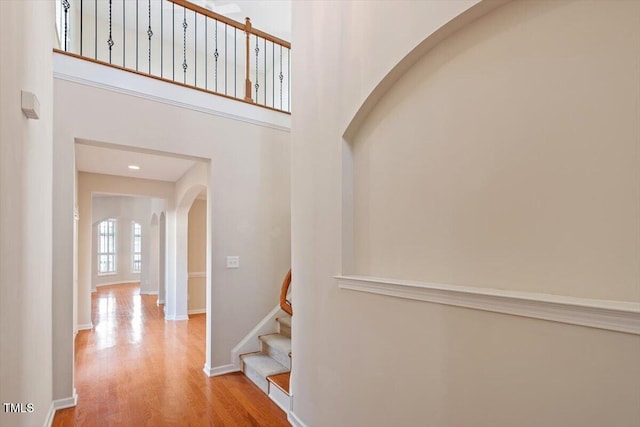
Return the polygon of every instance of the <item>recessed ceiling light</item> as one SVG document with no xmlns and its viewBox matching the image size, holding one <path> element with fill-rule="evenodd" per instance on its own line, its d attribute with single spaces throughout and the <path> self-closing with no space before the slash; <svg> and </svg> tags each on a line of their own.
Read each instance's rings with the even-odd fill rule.
<svg viewBox="0 0 640 427">
<path fill-rule="evenodd" d="M 137 165 L 129 165 L 128 168 L 132 170 L 138 170 L 141 168 Z"/>
</svg>

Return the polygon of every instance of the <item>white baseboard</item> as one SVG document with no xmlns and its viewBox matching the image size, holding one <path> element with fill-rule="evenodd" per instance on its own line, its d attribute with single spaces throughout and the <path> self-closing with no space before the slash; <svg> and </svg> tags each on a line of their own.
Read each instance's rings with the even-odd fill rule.
<svg viewBox="0 0 640 427">
<path fill-rule="evenodd" d="M 230 364 L 219 366 L 212 368 L 205 364 L 203 370 L 207 376 L 211 377 L 230 373 L 240 371 L 234 364 Z"/>
<path fill-rule="evenodd" d="M 206 313 L 206 308 L 202 308 L 200 309 L 192 309 L 188 310 L 188 313 L 189 315 L 194 314 L 202 314 Z"/>
<path fill-rule="evenodd" d="M 156 303 L 157 306 L 164 305 L 165 303 L 165 301 L 161 299 L 158 299 Z"/>
<path fill-rule="evenodd" d="M 141 289 L 140 294 L 143 295 L 158 295 L 158 292 L 156 291 L 142 291 Z"/>
<path fill-rule="evenodd" d="M 55 409 L 53 402 L 52 402 L 50 406 L 44 423 L 44 427 L 51 427 L 54 419 L 56 410 Z"/>
<path fill-rule="evenodd" d="M 91 321 L 90 323 L 86 324 L 79 324 L 77 327 L 78 330 L 89 330 L 93 329 L 93 325 Z"/>
<path fill-rule="evenodd" d="M 168 321 L 178 321 L 189 320 L 188 315 L 165 315 L 165 320 Z"/>
<path fill-rule="evenodd" d="M 118 281 L 103 283 L 95 284 L 96 288 L 99 287 L 110 286 L 114 285 L 127 284 L 140 283 L 140 280 L 126 280 L 124 281 Z"/>
<path fill-rule="evenodd" d="M 305 423 L 292 411 L 289 411 L 287 415 L 287 420 L 290 422 L 292 426 L 297 427 L 307 427 Z"/>
<path fill-rule="evenodd" d="M 66 409 L 66 408 L 75 407 L 77 404 L 77 400 L 78 398 L 77 393 L 75 388 L 74 388 L 72 396 L 67 398 L 59 399 L 53 401 L 52 403 L 56 411 L 57 410 Z"/>
</svg>

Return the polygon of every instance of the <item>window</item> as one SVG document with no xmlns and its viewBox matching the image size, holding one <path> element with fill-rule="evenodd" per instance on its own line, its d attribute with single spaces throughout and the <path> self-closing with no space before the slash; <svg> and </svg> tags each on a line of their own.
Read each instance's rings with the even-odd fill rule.
<svg viewBox="0 0 640 427">
<path fill-rule="evenodd" d="M 100 223 L 98 227 L 98 274 L 109 274 L 116 273 L 116 237 L 117 221 L 114 219 L 108 219 Z"/>
<path fill-rule="evenodd" d="M 133 223 L 132 238 L 132 272 L 141 272 L 141 244 L 142 236 L 141 225 L 135 222 Z"/>
</svg>

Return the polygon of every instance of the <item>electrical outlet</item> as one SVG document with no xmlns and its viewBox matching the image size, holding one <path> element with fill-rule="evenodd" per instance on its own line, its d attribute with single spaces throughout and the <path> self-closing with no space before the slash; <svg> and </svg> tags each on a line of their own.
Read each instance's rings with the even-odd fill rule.
<svg viewBox="0 0 640 427">
<path fill-rule="evenodd" d="M 227 256 L 227 268 L 239 268 L 239 256 Z"/>
</svg>

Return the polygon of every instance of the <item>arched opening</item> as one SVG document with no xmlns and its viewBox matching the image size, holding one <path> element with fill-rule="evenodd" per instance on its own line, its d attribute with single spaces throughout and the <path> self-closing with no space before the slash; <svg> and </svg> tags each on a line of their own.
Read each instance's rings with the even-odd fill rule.
<svg viewBox="0 0 640 427">
<path fill-rule="evenodd" d="M 187 255 L 188 277 L 187 289 L 188 297 L 188 312 L 189 316 L 206 313 L 206 241 L 207 227 L 206 218 L 207 208 L 206 191 L 203 190 L 193 202 L 188 212 Z"/>
<path fill-rule="evenodd" d="M 167 320 L 188 320 L 188 279 L 189 275 L 188 262 L 189 211 L 199 194 L 206 194 L 207 188 L 204 184 L 196 183 L 187 188 L 182 194 L 176 207 L 175 216 L 175 244 L 174 248 L 175 260 L 175 268 L 167 287 L 167 294 L 165 311 Z M 202 232 L 206 237 L 206 229 Z"/>
<path fill-rule="evenodd" d="M 159 217 L 158 230 L 158 292 L 158 305 L 164 305 L 166 300 L 166 227 L 166 219 L 165 212 L 162 212 Z"/>
</svg>

